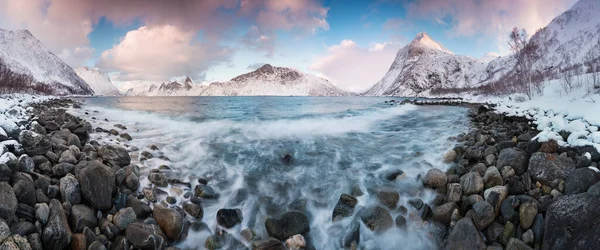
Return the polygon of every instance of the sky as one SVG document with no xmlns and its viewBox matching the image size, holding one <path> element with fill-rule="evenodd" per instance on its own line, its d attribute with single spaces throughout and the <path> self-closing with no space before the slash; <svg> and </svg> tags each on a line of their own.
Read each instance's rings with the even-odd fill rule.
<svg viewBox="0 0 600 250">
<path fill-rule="evenodd" d="M 573 5 L 576 0 L 378 0 L 374 1 L 352 0 L 128 0 L 0 0 L 0 29 L 27 29 L 51 51 L 73 68 L 87 66 L 108 74 L 118 87 L 132 82 L 162 82 L 182 76 L 190 76 L 196 83 L 225 81 L 269 63 L 275 66 L 288 67 L 329 79 L 334 85 L 349 91 L 363 91 L 378 82 L 391 65 L 398 50 L 409 42 L 422 30 L 456 54 L 480 58 L 487 53 L 508 54 L 507 40 L 509 31 L 515 26 L 525 28 L 532 34 Z"/>
</svg>

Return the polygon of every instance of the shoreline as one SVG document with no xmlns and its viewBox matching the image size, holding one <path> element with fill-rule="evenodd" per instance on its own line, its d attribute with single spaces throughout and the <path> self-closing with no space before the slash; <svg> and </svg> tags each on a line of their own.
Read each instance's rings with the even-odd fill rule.
<svg viewBox="0 0 600 250">
<path fill-rule="evenodd" d="M 220 209 L 216 215 L 219 226 L 213 231 L 202 219 L 204 215 L 203 202 L 218 198 L 218 194 L 200 178 L 197 185 L 172 178 L 173 171 L 167 166 L 149 170 L 145 174 L 131 160 L 139 154 L 142 158 L 164 157 L 157 146 L 141 149 L 126 145 L 131 138 L 123 125 L 107 129 L 95 128 L 88 122 L 67 112 L 68 107 L 81 108 L 80 102 L 69 97 L 28 104 L 29 119 L 18 123 L 30 129 L 8 134 L 18 142 L 11 148 L 5 147 L 11 154 L 0 172 L 2 179 L 0 183 L 0 194 L 7 194 L 7 204 L 0 205 L 0 227 L 22 227 L 23 236 L 9 235 L 5 244 L 28 244 L 33 249 L 52 247 L 80 249 L 147 248 L 178 249 L 173 245 L 184 240 L 190 231 L 207 231 L 211 236 L 198 244 L 210 249 L 218 249 L 222 246 L 263 249 L 313 249 L 310 237 L 305 238 L 310 226 L 303 212 L 291 210 L 278 218 L 271 218 L 267 230 L 270 237 L 262 240 L 251 228 L 242 230 L 241 235 L 245 239 L 235 239 L 225 230 L 240 224 L 243 218 L 239 209 Z M 430 223 L 435 232 L 432 236 L 441 249 L 465 246 L 475 249 L 513 247 L 550 249 L 545 244 L 555 244 L 559 239 L 570 240 L 552 228 L 543 228 L 546 223 L 570 223 L 556 216 L 563 203 L 586 201 L 595 194 L 599 177 L 582 186 L 579 179 L 569 179 L 569 174 L 596 175 L 585 164 L 596 167 L 598 159 L 588 159 L 585 150 L 560 147 L 552 142 L 541 143 L 531 140 L 538 132 L 527 118 L 506 116 L 481 105 L 449 101 L 451 105 L 469 107 L 470 131 L 456 136 L 457 145 L 443 156 L 444 160 L 454 164 L 445 173 L 435 168 L 430 169 L 421 179 L 425 188 L 434 190 L 438 195 L 431 204 L 422 205 L 417 214 L 407 214 L 403 223 L 396 218 L 394 223 L 399 227 L 409 224 Z M 342 194 L 332 213 L 332 217 L 346 217 L 354 213 L 357 194 Z M 357 215 L 365 224 L 382 222 L 368 216 L 386 214 L 377 206 L 361 208 Z M 537 161 L 548 161 L 561 170 L 550 178 L 539 171 L 528 171 L 531 167 L 538 169 Z M 105 133 L 124 143 L 125 148 L 110 140 L 106 146 L 90 139 L 90 133 Z M 348 249 L 359 247 L 358 235 L 348 235 L 343 244 Z M 445 105 L 445 101 L 408 101 L 402 102 L 418 105 Z M 171 187 L 179 196 L 170 196 L 159 187 Z M 285 231 L 280 225 L 295 221 L 292 229 Z M 179 197 L 191 198 L 189 202 L 176 206 Z M 377 193 L 378 200 L 385 199 L 390 193 Z M 152 183 L 150 188 L 141 186 L 146 182 Z M 576 225 L 574 230 L 586 230 Z M 558 181 L 548 179 L 561 176 Z M 559 200 L 563 196 L 570 199 Z"/>
</svg>

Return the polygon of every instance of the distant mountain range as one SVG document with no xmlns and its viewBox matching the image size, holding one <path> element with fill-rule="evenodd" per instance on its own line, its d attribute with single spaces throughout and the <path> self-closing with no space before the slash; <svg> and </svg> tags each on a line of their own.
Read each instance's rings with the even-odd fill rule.
<svg viewBox="0 0 600 250">
<path fill-rule="evenodd" d="M 519 70 L 514 56 L 500 57 L 496 54 L 490 53 L 479 59 L 455 54 L 433 39 L 426 32 L 421 32 L 408 44 L 399 50 L 394 61 L 385 75 L 362 95 L 373 96 L 431 96 L 432 90 L 447 89 L 468 89 L 483 86 L 504 80 L 509 81 Z M 120 91 L 113 85 L 109 77 L 95 70 L 83 67 L 74 70 L 49 51 L 27 30 L 8 31 L 0 29 L 0 93 L 20 92 L 55 95 L 121 95 Z M 547 80 L 559 78 L 563 74 L 577 75 L 600 70 L 600 0 L 580 0 L 570 9 L 557 17 L 548 25 L 534 34 L 530 40 L 538 45 L 536 52 L 539 56 L 533 64 L 533 72 Z M 341 90 L 327 80 L 298 70 L 266 64 L 256 70 L 236 77 L 228 81 L 205 84 L 194 83 L 191 78 L 167 81 L 161 84 L 132 83 L 122 86 L 123 94 L 137 96 L 234 96 L 257 95 L 302 96 L 336 96 L 359 95 Z"/>
<path fill-rule="evenodd" d="M 281 67 L 276 67 L 269 64 L 266 64 L 256 70 L 236 77 L 226 82 L 215 82 L 208 84 L 194 84 L 192 80 L 188 77 L 181 83 L 176 81 L 172 81 L 163 83 L 159 86 L 153 84 L 149 86 L 141 84 L 127 89 L 125 95 L 138 96 L 343 96 L 352 95 L 352 93 L 341 90 L 325 79 L 301 72 L 293 69 Z"/>
</svg>

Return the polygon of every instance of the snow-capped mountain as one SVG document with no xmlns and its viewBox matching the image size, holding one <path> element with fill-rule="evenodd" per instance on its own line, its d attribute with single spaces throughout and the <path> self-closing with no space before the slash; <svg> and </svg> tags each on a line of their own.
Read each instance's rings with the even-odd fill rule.
<svg viewBox="0 0 600 250">
<path fill-rule="evenodd" d="M 79 77 L 83 79 L 92 89 L 95 95 L 100 96 L 120 96 L 121 92 L 114 86 L 109 77 L 105 74 L 93 69 L 89 69 L 88 67 L 81 67 L 75 69 L 75 71 Z"/>
<path fill-rule="evenodd" d="M 19 30 L 13 31 L 0 29 L 0 81 L 3 83 L 0 86 L 0 92 L 20 92 L 44 94 L 59 95 L 90 95 L 94 93 L 92 89 L 79 77 L 71 67 L 66 64 L 47 49 L 27 30 Z"/>
<path fill-rule="evenodd" d="M 292 96 L 342 96 L 351 95 L 351 93 L 340 90 L 327 80 L 310 74 L 303 73 L 293 69 L 281 67 L 276 67 L 266 64 L 256 70 L 236 77 L 227 82 L 214 82 L 207 85 L 201 84 L 194 84 L 192 80 L 188 77 L 182 84 L 177 81 L 164 82 L 159 86 L 154 84 L 140 88 L 133 87 L 128 89 L 126 95 L 145 96 Z"/>
<path fill-rule="evenodd" d="M 412 42 L 399 50 L 393 63 L 388 71 L 381 80 L 363 94 L 369 96 L 391 95 L 400 96 L 416 96 L 434 88 L 461 88 L 473 86 L 481 82 L 482 72 L 484 72 L 487 63 L 467 56 L 455 55 L 450 51 L 434 40 L 426 32 L 421 32 L 416 36 Z"/>
</svg>

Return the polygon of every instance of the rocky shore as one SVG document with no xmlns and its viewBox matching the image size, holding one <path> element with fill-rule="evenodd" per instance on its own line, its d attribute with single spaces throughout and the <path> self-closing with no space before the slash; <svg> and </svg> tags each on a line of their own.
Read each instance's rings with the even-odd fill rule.
<svg viewBox="0 0 600 250">
<path fill-rule="evenodd" d="M 600 232 L 598 225 L 600 178 L 597 167 L 600 155 L 593 147 L 583 147 L 571 148 L 560 147 L 555 141 L 540 142 L 531 139 L 539 132 L 532 127 L 531 121 L 524 118 L 503 116 L 484 106 L 471 110 L 472 129 L 469 133 L 456 136 L 460 144 L 444 155 L 444 161 L 453 165 L 445 172 L 435 169 L 429 170 L 422 179 L 424 186 L 436 190 L 439 194 L 432 206 L 431 220 L 442 229 L 440 235 L 442 249 L 564 249 L 568 248 L 587 249 L 595 249 L 600 241 L 597 236 Z M 566 140 L 568 133 L 562 133 Z"/>
</svg>

